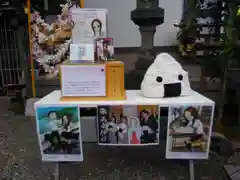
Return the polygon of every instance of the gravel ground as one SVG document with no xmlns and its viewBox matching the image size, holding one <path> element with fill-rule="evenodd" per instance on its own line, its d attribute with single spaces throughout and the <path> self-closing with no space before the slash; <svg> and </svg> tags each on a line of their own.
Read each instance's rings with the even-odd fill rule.
<svg viewBox="0 0 240 180">
<path fill-rule="evenodd" d="M 95 144 L 85 143 L 84 146 L 84 163 L 68 163 L 60 164 L 60 179 L 63 180 L 166 180 L 185 180 L 189 179 L 188 176 L 187 162 L 182 161 L 164 160 L 164 146 L 154 147 L 137 147 L 131 148 L 100 147 Z M 53 179 L 53 174 L 54 164 L 41 162 L 40 153 L 37 140 L 34 117 L 32 118 L 21 116 L 15 116 L 6 112 L 6 106 L 0 99 L 0 180 L 44 180 Z M 223 171 L 218 162 L 209 160 L 207 161 L 200 161 L 196 162 L 196 180 L 225 180 Z"/>
</svg>

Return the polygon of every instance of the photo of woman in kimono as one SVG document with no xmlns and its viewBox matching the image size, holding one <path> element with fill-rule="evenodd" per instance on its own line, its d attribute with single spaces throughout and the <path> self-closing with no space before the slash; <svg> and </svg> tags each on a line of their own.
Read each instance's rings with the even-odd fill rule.
<svg viewBox="0 0 240 180">
<path fill-rule="evenodd" d="M 128 128 L 129 144 L 141 144 L 140 138 L 142 133 L 141 130 L 139 119 L 136 117 L 131 117 L 128 122 L 129 130 Z"/>
</svg>

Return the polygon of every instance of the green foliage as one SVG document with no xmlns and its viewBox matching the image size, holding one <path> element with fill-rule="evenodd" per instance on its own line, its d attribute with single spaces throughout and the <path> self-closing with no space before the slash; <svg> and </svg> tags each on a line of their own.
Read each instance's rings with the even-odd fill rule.
<svg viewBox="0 0 240 180">
<path fill-rule="evenodd" d="M 237 23 L 239 18 L 238 18 L 237 14 L 237 10 L 238 8 L 236 4 L 231 3 L 226 3 L 223 9 L 223 20 L 222 25 L 224 29 L 224 32 L 221 37 L 223 41 L 223 52 L 221 56 L 219 56 L 219 63 L 221 64 L 222 68 L 223 69 L 227 69 L 229 65 L 228 61 L 232 60 L 234 51 L 235 51 L 235 47 L 238 45 L 239 35 L 239 28 L 237 25 L 240 23 Z"/>
<path fill-rule="evenodd" d="M 214 76 L 219 76 L 227 69 L 229 65 L 229 61 L 231 61 L 236 50 L 239 45 L 240 29 L 240 9 L 237 2 L 232 1 L 230 2 L 226 1 L 221 1 L 213 3 L 209 2 L 208 7 L 212 9 L 209 10 L 211 17 L 215 19 L 219 19 L 219 12 L 222 12 L 222 17 L 218 24 L 220 26 L 223 28 L 223 31 L 218 38 L 219 38 L 219 43 L 216 43 L 218 50 L 209 47 L 209 48 L 204 49 L 204 58 L 202 58 L 200 63 L 204 69 Z M 180 52 L 184 52 L 188 53 L 192 51 L 196 50 L 196 40 L 201 36 L 200 32 L 202 29 L 203 25 L 197 23 L 197 18 L 204 17 L 200 14 L 204 12 L 201 9 L 203 1 L 189 0 L 189 7 L 188 11 L 184 14 L 183 18 L 178 26 L 180 30 L 177 35 L 177 39 L 179 42 L 179 47 Z M 212 24 L 207 24 L 207 27 L 213 26 L 213 27 L 217 25 L 216 23 Z M 187 45 L 193 49 L 186 49 Z M 222 3 L 222 7 L 218 4 Z M 203 44 L 203 46 L 207 46 L 207 44 Z M 191 46 L 188 44 L 192 44 Z"/>
</svg>

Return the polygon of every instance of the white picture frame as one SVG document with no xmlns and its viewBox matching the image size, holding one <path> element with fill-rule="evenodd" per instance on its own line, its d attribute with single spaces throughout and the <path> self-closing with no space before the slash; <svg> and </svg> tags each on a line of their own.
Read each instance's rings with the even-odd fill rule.
<svg viewBox="0 0 240 180">
<path fill-rule="evenodd" d="M 38 139 L 42 160 L 42 161 L 61 162 L 79 162 L 83 161 L 83 152 L 81 130 L 80 117 L 79 110 L 78 106 L 70 105 L 56 105 L 52 106 L 35 106 L 36 114 L 36 123 Z"/>
<path fill-rule="evenodd" d="M 183 104 L 181 105 L 173 106 L 169 106 L 168 123 L 167 131 L 166 148 L 166 159 L 208 159 L 210 146 L 211 137 L 213 121 L 214 111 L 214 104 Z M 207 117 L 203 116 L 206 111 L 210 112 Z M 197 115 L 192 115 L 197 111 Z"/>
<path fill-rule="evenodd" d="M 107 16 L 108 10 L 106 9 L 83 8 L 73 8 L 71 12 L 71 18 L 75 25 L 74 29 L 72 31 L 72 39 L 74 44 L 85 43 L 93 43 L 94 39 L 100 38 L 103 37 L 107 37 Z"/>
</svg>

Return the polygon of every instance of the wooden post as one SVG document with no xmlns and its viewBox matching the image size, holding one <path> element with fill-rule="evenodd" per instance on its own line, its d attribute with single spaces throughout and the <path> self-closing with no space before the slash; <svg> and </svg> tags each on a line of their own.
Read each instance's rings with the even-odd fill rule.
<svg viewBox="0 0 240 180">
<path fill-rule="evenodd" d="M 29 47 L 29 52 L 30 66 L 31 76 L 32 92 L 32 96 L 35 97 L 36 97 L 36 93 L 35 78 L 35 69 L 33 56 L 32 43 L 31 36 L 32 38 L 31 33 L 31 0 L 27 0 L 27 6 L 28 22 L 28 31 Z"/>
<path fill-rule="evenodd" d="M 80 0 L 80 7 L 83 8 L 84 8 L 84 0 Z"/>
</svg>

